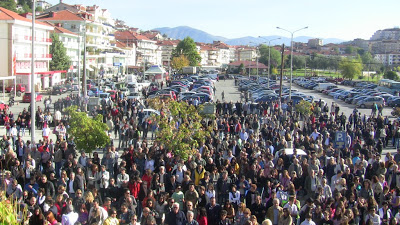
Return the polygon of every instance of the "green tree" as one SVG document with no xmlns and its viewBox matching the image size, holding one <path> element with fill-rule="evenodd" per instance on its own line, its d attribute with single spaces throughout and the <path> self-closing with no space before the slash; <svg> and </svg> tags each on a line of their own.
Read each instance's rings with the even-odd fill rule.
<svg viewBox="0 0 400 225">
<path fill-rule="evenodd" d="M 236 73 L 241 74 L 243 72 L 244 68 L 244 64 L 242 63 L 241 63 L 238 68 L 238 72 Z"/>
<path fill-rule="evenodd" d="M 357 51 L 356 50 L 353 46 L 347 46 L 345 49 L 345 53 L 348 54 L 352 55 L 353 54 Z"/>
<path fill-rule="evenodd" d="M 354 79 L 354 77 L 361 75 L 362 67 L 363 66 L 360 58 L 353 59 L 349 58 L 343 58 L 340 63 L 339 66 L 339 68 L 343 77 L 344 78 L 351 79 L 349 80 Z"/>
<path fill-rule="evenodd" d="M 192 38 L 188 37 L 186 37 L 186 38 L 178 43 L 177 47 L 173 50 L 172 55 L 174 57 L 178 57 L 182 55 L 184 55 L 189 61 L 189 65 L 192 66 L 198 66 L 201 61 L 201 57 L 198 52 L 197 49 L 196 44 Z"/>
<path fill-rule="evenodd" d="M 293 70 L 302 69 L 304 69 L 305 64 L 306 60 L 305 56 L 301 56 L 295 55 L 293 57 Z M 290 60 L 289 62 L 289 67 L 290 65 Z"/>
<path fill-rule="evenodd" d="M 281 53 L 272 46 L 270 47 L 271 55 L 270 61 L 271 63 L 271 75 L 274 68 L 278 68 L 281 64 Z M 259 62 L 260 62 L 268 66 L 269 52 L 269 46 L 267 45 L 262 44 L 259 48 L 260 55 Z"/>
<path fill-rule="evenodd" d="M 50 37 L 52 38 L 52 44 L 50 47 L 50 54 L 52 54 L 52 59 L 50 62 L 50 70 L 66 70 L 70 67 L 71 63 L 69 58 L 66 53 L 66 49 L 63 44 L 59 39 L 59 35 L 55 33 L 51 33 Z"/>
<path fill-rule="evenodd" d="M 42 7 L 41 6 L 37 6 L 39 7 L 36 7 L 35 11 L 36 9 L 36 12 L 43 12 L 44 11 Z"/>
<path fill-rule="evenodd" d="M 104 147 L 109 142 L 109 138 L 106 132 L 108 128 L 106 124 L 102 122 L 102 115 L 98 115 L 94 118 L 90 118 L 85 112 L 78 112 L 76 106 L 72 106 L 65 109 L 70 115 L 69 125 L 71 126 L 66 130 L 70 136 L 74 137 L 77 149 L 79 150 L 83 150 L 87 153 L 92 153 L 95 149 Z"/>
<path fill-rule="evenodd" d="M 164 116 L 156 116 L 154 119 L 159 126 L 159 130 L 156 135 L 157 141 L 167 149 L 172 150 L 175 155 L 177 155 L 186 160 L 189 155 L 193 155 L 197 150 L 196 150 L 210 134 L 210 130 L 202 125 L 201 122 L 205 117 L 198 113 L 202 111 L 203 107 L 201 105 L 198 109 L 192 105 L 188 105 L 186 102 L 168 101 L 163 101 L 158 98 L 149 100 L 149 105 L 154 108 L 161 111 Z"/>
<path fill-rule="evenodd" d="M 171 67 L 179 71 L 182 71 L 182 68 L 188 66 L 189 66 L 190 63 L 186 56 L 182 55 L 181 55 L 177 57 L 173 57 L 171 61 Z"/>
<path fill-rule="evenodd" d="M 17 6 L 14 0 L 4 0 L 0 1 L 0 7 L 2 7 L 9 10 L 16 12 L 17 12 L 16 7 Z"/>
<path fill-rule="evenodd" d="M 312 104 L 310 102 L 303 100 L 302 100 L 297 104 L 296 103 L 295 108 L 296 112 L 297 112 L 304 116 L 309 116 L 312 112 Z"/>
<path fill-rule="evenodd" d="M 399 78 L 398 74 L 396 73 L 398 72 L 392 71 L 388 71 L 384 74 L 384 78 L 394 80 L 398 80 Z"/>
</svg>

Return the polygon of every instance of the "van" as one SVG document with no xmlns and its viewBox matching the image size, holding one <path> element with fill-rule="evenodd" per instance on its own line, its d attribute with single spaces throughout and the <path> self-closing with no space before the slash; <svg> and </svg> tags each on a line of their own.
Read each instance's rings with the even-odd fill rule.
<svg viewBox="0 0 400 225">
<path fill-rule="evenodd" d="M 331 89 L 337 87 L 337 86 L 331 83 L 318 83 L 317 86 L 316 85 L 313 89 L 320 92 L 324 90 Z"/>
<path fill-rule="evenodd" d="M 136 75 L 126 75 L 125 78 L 125 83 L 136 83 L 137 82 L 137 78 Z"/>
</svg>

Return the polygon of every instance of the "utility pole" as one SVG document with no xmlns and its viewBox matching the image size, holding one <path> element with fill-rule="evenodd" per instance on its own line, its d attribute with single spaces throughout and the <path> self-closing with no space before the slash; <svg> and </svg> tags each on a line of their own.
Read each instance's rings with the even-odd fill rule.
<svg viewBox="0 0 400 225">
<path fill-rule="evenodd" d="M 33 147 L 35 144 L 35 128 L 36 121 L 35 123 L 36 116 L 35 105 L 36 99 L 35 80 L 36 80 L 35 73 L 35 37 L 35 15 L 36 13 L 35 8 L 35 4 L 36 0 L 32 0 L 32 33 L 31 54 L 31 143 Z"/>
<path fill-rule="evenodd" d="M 80 83 L 81 71 L 81 34 L 79 34 L 78 41 L 78 67 L 77 65 L 78 69 L 78 82 L 77 80 L 78 85 L 78 89 L 79 97 L 81 97 L 81 87 Z"/>
<path fill-rule="evenodd" d="M 83 93 L 83 97 L 84 97 L 83 101 L 84 105 L 84 111 L 88 110 L 87 109 L 87 104 L 86 106 L 87 98 L 87 92 L 86 75 L 86 18 L 84 18 L 84 37 L 83 35 L 84 41 L 84 45 L 83 50 L 84 48 L 83 63 L 83 83 L 82 81 L 83 88 L 82 86 Z"/>
<path fill-rule="evenodd" d="M 283 43 L 282 46 L 281 61 L 280 81 L 280 85 L 279 98 L 279 103 L 280 103 L 279 105 L 281 106 L 282 90 L 283 76 L 284 60 L 284 49 L 285 45 Z"/>
</svg>

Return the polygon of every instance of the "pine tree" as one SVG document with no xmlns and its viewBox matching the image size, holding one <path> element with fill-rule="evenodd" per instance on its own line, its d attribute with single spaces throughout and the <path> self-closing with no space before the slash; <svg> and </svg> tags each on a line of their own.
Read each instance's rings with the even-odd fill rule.
<svg viewBox="0 0 400 225">
<path fill-rule="evenodd" d="M 59 38 L 58 34 L 54 33 L 50 35 L 52 39 L 52 44 L 50 47 L 50 54 L 52 54 L 52 59 L 50 62 L 50 70 L 54 71 L 63 70 L 68 70 L 71 64 L 70 59 L 67 55 L 66 53 L 66 49 L 63 44 L 59 39 Z"/>
</svg>

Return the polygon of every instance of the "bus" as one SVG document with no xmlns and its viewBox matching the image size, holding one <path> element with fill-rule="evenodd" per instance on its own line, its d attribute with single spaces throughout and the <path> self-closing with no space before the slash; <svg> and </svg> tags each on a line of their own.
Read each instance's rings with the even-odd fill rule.
<svg viewBox="0 0 400 225">
<path fill-rule="evenodd" d="M 386 92 L 391 94 L 395 94 L 395 92 L 399 92 L 400 90 L 400 82 L 395 81 L 388 79 L 381 79 L 378 83 L 378 87 L 376 89 L 382 92 Z"/>
</svg>

